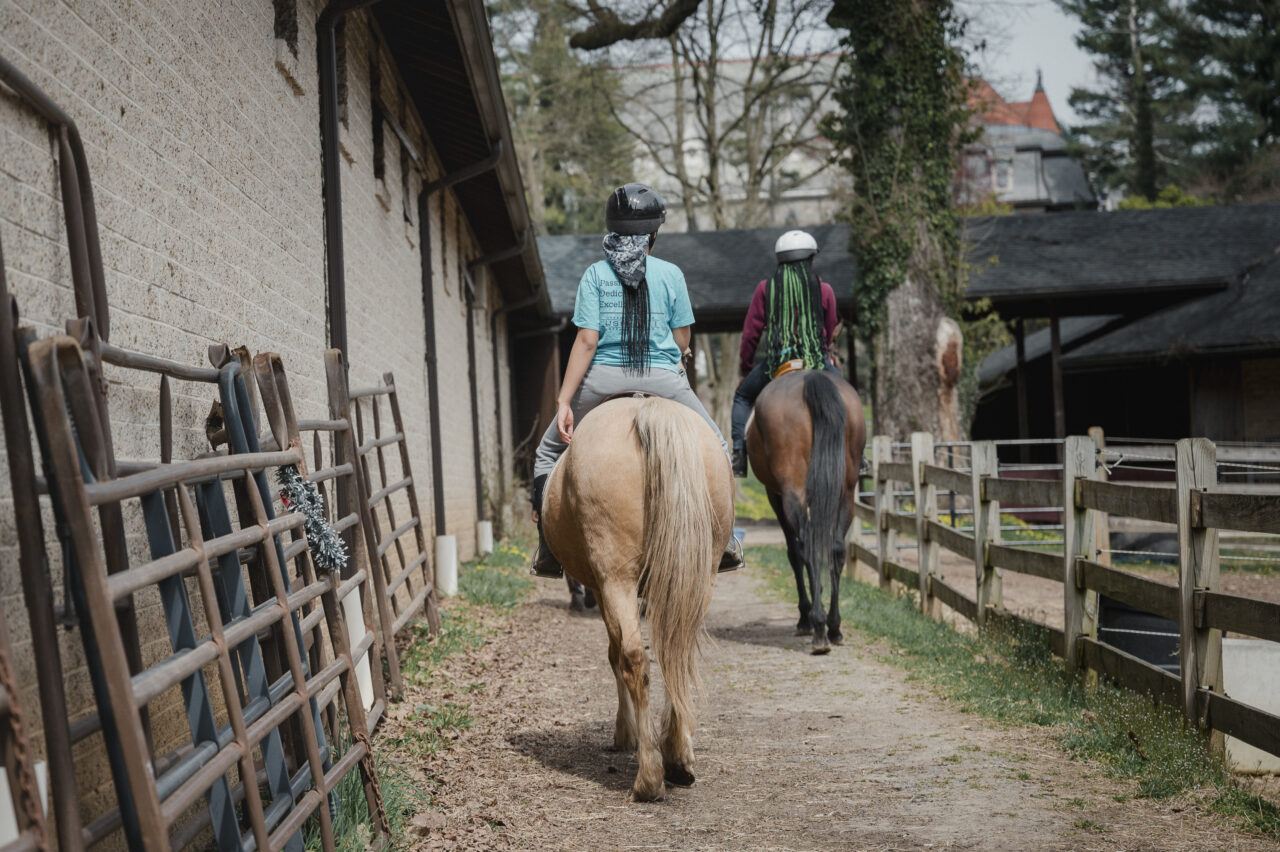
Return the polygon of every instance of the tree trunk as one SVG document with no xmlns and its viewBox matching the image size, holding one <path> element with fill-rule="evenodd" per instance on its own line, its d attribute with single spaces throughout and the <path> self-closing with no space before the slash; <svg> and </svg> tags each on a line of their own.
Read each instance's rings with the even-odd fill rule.
<svg viewBox="0 0 1280 852">
<path fill-rule="evenodd" d="M 944 313 L 937 283 L 932 278 L 940 267 L 931 262 L 938 254 L 923 224 L 917 236 L 917 245 L 907 278 L 889 293 L 886 302 L 886 321 L 876 341 L 876 367 L 873 421 L 875 435 L 890 435 L 895 441 L 907 441 L 913 431 L 930 432 L 936 440 L 954 441 L 960 439 L 958 392 L 963 347 L 958 325 Z"/>
</svg>

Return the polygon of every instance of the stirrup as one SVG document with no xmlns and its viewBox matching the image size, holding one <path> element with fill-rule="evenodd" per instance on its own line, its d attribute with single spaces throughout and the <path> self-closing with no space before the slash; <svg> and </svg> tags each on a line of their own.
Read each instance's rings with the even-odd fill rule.
<svg viewBox="0 0 1280 852">
<path fill-rule="evenodd" d="M 557 579 L 563 577 L 563 569 L 560 563 L 545 545 L 541 541 L 535 553 L 529 569 L 529 574 L 536 577 Z"/>
<path fill-rule="evenodd" d="M 733 571 L 745 567 L 744 553 L 741 543 L 736 536 L 731 538 L 723 553 L 717 569 L 717 573 L 723 573 Z"/>
</svg>

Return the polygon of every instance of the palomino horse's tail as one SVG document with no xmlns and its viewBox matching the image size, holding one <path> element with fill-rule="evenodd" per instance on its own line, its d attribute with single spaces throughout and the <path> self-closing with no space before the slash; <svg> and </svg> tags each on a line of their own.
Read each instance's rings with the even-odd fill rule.
<svg viewBox="0 0 1280 852">
<path fill-rule="evenodd" d="M 702 445 L 696 430 L 668 415 L 666 400 L 650 399 L 641 403 L 633 422 L 644 456 L 645 477 L 644 514 L 645 543 L 642 557 L 641 590 L 646 599 L 651 643 L 663 676 L 672 711 L 686 717 L 692 714 L 692 696 L 699 686 L 696 649 L 702 633 L 702 621 L 711 596 L 718 550 L 714 538 L 714 510 L 708 487 Z"/>
<path fill-rule="evenodd" d="M 806 502 L 808 510 L 808 535 L 804 536 L 805 560 L 811 570 L 821 570 L 830 564 L 843 532 L 839 527 L 843 490 L 846 474 L 846 409 L 836 384 L 821 372 L 811 372 L 804 376 L 803 397 L 809 410 L 813 429 L 813 441 L 806 481 Z"/>
</svg>

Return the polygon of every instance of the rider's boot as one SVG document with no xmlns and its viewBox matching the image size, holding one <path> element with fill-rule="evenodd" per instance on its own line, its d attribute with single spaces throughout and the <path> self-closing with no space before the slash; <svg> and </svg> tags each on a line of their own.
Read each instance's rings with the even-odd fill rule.
<svg viewBox="0 0 1280 852">
<path fill-rule="evenodd" d="M 539 542 L 530 567 L 530 573 L 535 576 L 550 578 L 559 578 L 563 576 L 563 568 L 548 547 L 543 534 L 542 523 L 542 499 L 547 476 L 543 475 L 535 478 L 533 482 L 531 499 L 534 509 L 537 513 L 537 523 Z"/>
<path fill-rule="evenodd" d="M 719 573 L 737 570 L 745 566 L 744 554 L 741 542 L 736 536 L 732 536 L 722 555 L 718 568 Z"/>
<path fill-rule="evenodd" d="M 738 478 L 744 478 L 747 474 L 747 454 L 743 445 L 738 444 L 733 447 L 732 464 L 733 475 Z"/>
</svg>

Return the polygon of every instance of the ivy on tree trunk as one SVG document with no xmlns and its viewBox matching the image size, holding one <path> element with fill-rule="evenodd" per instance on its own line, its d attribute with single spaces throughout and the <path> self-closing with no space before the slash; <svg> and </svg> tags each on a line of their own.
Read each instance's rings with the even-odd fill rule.
<svg viewBox="0 0 1280 852">
<path fill-rule="evenodd" d="M 854 292 L 858 330 L 874 353 L 873 409 L 876 432 L 903 438 L 913 430 L 927 430 L 940 438 L 960 435 L 958 395 L 962 350 L 959 327 L 951 317 L 959 315 L 965 274 L 961 253 L 959 218 L 951 202 L 958 153 L 971 137 L 963 56 L 957 44 L 965 26 L 949 0 L 835 0 L 828 22 L 846 33 L 840 41 L 846 52 L 835 98 L 839 108 L 823 122 L 823 132 L 839 149 L 839 163 L 854 176 L 850 247 L 859 262 Z"/>
</svg>

